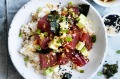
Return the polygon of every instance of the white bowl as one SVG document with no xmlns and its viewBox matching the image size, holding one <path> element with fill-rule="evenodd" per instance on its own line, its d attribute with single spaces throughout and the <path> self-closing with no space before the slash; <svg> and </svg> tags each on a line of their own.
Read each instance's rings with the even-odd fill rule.
<svg viewBox="0 0 120 79">
<path fill-rule="evenodd" d="M 99 0 L 92 0 L 95 2 L 99 5 L 105 7 L 111 7 L 115 6 L 120 5 L 120 0 L 116 0 L 111 2 L 103 2 Z"/>
<path fill-rule="evenodd" d="M 103 23 L 104 21 L 104 20 L 107 16 L 112 15 L 116 15 L 120 16 L 120 14 L 117 12 L 111 12 L 103 16 Z M 108 34 L 107 31 L 106 29 L 106 32 L 109 37 L 110 36 L 116 36 L 120 35 L 120 32 L 119 32 L 116 34 Z M 105 28 L 105 23 L 104 26 Z"/>
<path fill-rule="evenodd" d="M 94 7 L 84 0 L 44 0 L 33 0 L 29 2 L 20 9 L 15 16 L 11 24 L 9 31 L 8 43 L 9 53 L 12 61 L 14 65 L 20 74 L 26 79 L 45 79 L 45 76 L 41 74 L 36 74 L 33 68 L 32 67 L 28 68 L 30 67 L 27 68 L 24 63 L 23 57 L 19 52 L 20 49 L 22 45 L 21 46 L 22 39 L 18 36 L 20 31 L 21 25 L 26 23 L 30 20 L 31 16 L 30 16 L 33 11 L 37 10 L 37 8 L 41 6 L 42 7 L 46 5 L 46 3 L 60 4 L 58 3 L 61 2 L 61 6 L 66 6 L 68 2 L 72 1 L 75 4 L 81 4 L 83 3 L 88 4 L 90 5 L 90 9 L 88 15 L 88 19 L 91 19 L 92 21 L 92 27 L 97 37 L 97 40 L 93 47 L 93 48 L 90 52 L 90 56 L 89 58 L 90 60 L 88 64 L 81 68 L 85 70 L 84 74 L 80 74 L 79 72 L 75 71 L 74 70 L 74 74 L 72 78 L 73 79 L 91 79 L 96 73 L 98 71 L 104 60 L 106 48 L 107 43 L 107 39 L 104 26 L 101 18 L 99 14 L 94 8 Z"/>
</svg>

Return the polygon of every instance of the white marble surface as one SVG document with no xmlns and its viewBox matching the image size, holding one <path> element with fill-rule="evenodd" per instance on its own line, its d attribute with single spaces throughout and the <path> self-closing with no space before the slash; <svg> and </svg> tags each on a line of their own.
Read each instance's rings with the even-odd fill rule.
<svg viewBox="0 0 120 79">
<path fill-rule="evenodd" d="M 7 47 L 7 35 L 10 23 L 11 23 L 12 19 L 15 14 L 25 3 L 29 1 L 30 0 L 0 0 L 0 79 L 24 79 L 23 77 L 19 75 L 19 74 L 16 70 L 12 63 L 8 54 Z M 107 55 L 105 61 L 108 61 L 103 64 L 107 63 L 112 64 L 116 63 L 117 60 L 119 65 L 119 70 L 117 71 L 119 71 L 115 76 L 110 78 L 111 79 L 120 79 L 120 54 L 117 54 L 116 51 L 119 50 L 120 50 L 120 36 L 116 36 L 118 37 L 108 37 L 108 42 L 107 53 L 106 51 Z M 101 16 L 102 17 L 107 13 L 111 12 L 115 12 L 116 11 L 120 13 L 120 6 L 112 7 L 113 8 L 108 8 L 102 7 L 93 2 L 93 0 L 86 0 L 89 2 L 97 9 Z M 106 78 L 102 75 L 103 76 L 98 76 L 97 74 L 92 78 L 95 79 L 104 79 Z M 101 69 L 100 72 L 102 69 L 101 67 Z"/>
</svg>

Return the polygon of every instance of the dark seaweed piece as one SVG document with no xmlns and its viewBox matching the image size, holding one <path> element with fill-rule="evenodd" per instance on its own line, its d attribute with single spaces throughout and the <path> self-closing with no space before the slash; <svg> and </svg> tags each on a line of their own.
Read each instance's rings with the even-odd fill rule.
<svg viewBox="0 0 120 79">
<path fill-rule="evenodd" d="M 93 35 L 92 38 L 92 42 L 95 43 L 96 41 L 96 35 Z"/>
<path fill-rule="evenodd" d="M 72 75 L 69 73 L 65 73 L 64 75 L 63 73 L 63 78 L 61 79 L 71 79 Z"/>
<path fill-rule="evenodd" d="M 87 16 L 89 11 L 90 5 L 84 4 L 82 4 L 78 6 L 79 12 L 86 16 Z"/>
<path fill-rule="evenodd" d="M 106 17 L 104 23 L 106 25 L 112 26 L 110 25 L 116 26 L 116 23 L 119 17 L 118 15 L 110 15 Z"/>
<path fill-rule="evenodd" d="M 53 50 L 51 49 L 42 49 L 40 50 L 36 50 L 38 53 L 47 54 L 51 52 Z"/>
<path fill-rule="evenodd" d="M 105 78 L 109 78 L 113 76 L 114 76 L 114 74 L 118 72 L 118 64 L 114 64 L 110 65 L 109 64 L 105 64 L 103 70 L 103 74 L 107 77 Z"/>
<path fill-rule="evenodd" d="M 53 11 L 52 10 L 48 16 L 47 20 L 50 22 L 51 30 L 55 35 L 59 35 L 60 28 L 59 23 L 59 21 L 58 21 L 60 17 L 60 16 L 56 10 Z"/>
</svg>

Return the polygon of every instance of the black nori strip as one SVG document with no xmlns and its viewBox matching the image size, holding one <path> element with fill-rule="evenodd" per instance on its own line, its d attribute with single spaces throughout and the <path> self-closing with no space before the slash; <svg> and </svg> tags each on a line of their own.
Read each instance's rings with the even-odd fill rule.
<svg viewBox="0 0 120 79">
<path fill-rule="evenodd" d="M 89 11 L 90 5 L 84 4 L 82 4 L 78 6 L 78 8 L 80 12 L 81 13 L 86 16 L 87 16 Z"/>
</svg>

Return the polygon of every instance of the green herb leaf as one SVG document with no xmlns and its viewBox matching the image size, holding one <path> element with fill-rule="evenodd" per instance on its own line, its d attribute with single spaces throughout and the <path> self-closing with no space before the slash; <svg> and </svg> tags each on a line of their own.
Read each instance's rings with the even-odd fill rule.
<svg viewBox="0 0 120 79">
<path fill-rule="evenodd" d="M 102 75 L 102 72 L 99 72 L 97 73 L 99 77 L 100 76 Z"/>
<path fill-rule="evenodd" d="M 117 54 L 120 54 L 120 50 L 117 50 Z"/>
<path fill-rule="evenodd" d="M 36 47 L 36 50 L 40 51 L 41 49 L 41 48 L 38 44 Z"/>
<path fill-rule="evenodd" d="M 39 7 L 37 11 L 38 13 L 42 11 L 42 7 Z"/>
<path fill-rule="evenodd" d="M 30 58 L 26 57 L 24 59 L 25 62 L 28 62 L 28 59 Z"/>
<path fill-rule="evenodd" d="M 84 73 L 84 70 L 80 70 L 80 73 Z"/>
<path fill-rule="evenodd" d="M 73 3 L 71 2 L 69 2 L 68 5 L 73 5 Z"/>
<path fill-rule="evenodd" d="M 77 18 L 74 19 L 78 22 L 80 20 L 78 16 Z"/>
<path fill-rule="evenodd" d="M 96 41 L 96 35 L 93 35 L 92 38 L 92 42 L 95 43 Z"/>
<path fill-rule="evenodd" d="M 36 32 L 39 36 L 41 32 L 42 31 L 38 29 Z"/>
<path fill-rule="evenodd" d="M 72 41 L 72 37 L 67 37 L 66 36 L 65 41 L 70 42 Z"/>
<path fill-rule="evenodd" d="M 22 33 L 20 31 L 19 36 L 20 37 L 22 37 Z"/>
</svg>

